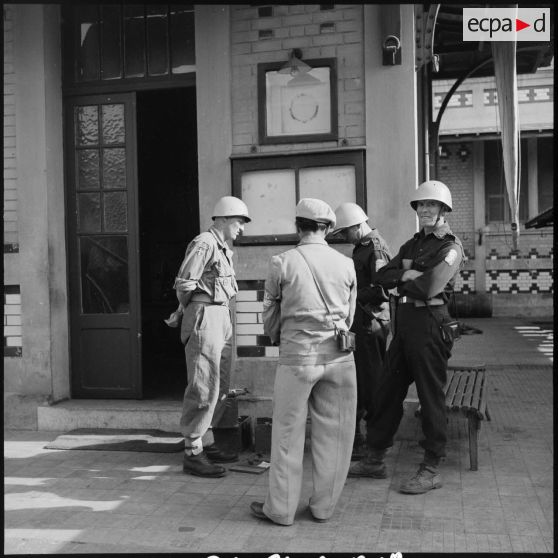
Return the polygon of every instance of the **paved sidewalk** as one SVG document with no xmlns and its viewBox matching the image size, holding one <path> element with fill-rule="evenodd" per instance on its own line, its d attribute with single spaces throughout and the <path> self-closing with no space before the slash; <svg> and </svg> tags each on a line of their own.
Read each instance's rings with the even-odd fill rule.
<svg viewBox="0 0 558 558">
<path fill-rule="evenodd" d="M 425 495 L 401 495 L 397 489 L 402 478 L 414 471 L 423 454 L 417 443 L 418 421 L 411 413 L 405 416 L 397 441 L 388 455 L 389 476 L 384 480 L 348 479 L 333 519 L 324 525 L 313 522 L 306 507 L 310 490 L 310 455 L 305 455 L 305 483 L 295 525 L 283 528 L 251 517 L 248 504 L 265 497 L 268 474 L 254 475 L 233 472 L 221 479 L 202 479 L 181 473 L 182 454 L 46 450 L 42 447 L 60 433 L 50 432 L 9 431 L 5 433 L 5 554 L 115 553 L 260 552 L 349 552 L 353 553 L 422 552 L 553 552 L 553 454 L 552 329 L 551 323 L 534 325 L 531 319 L 465 319 L 465 324 L 482 329 L 482 335 L 466 335 L 456 343 L 453 361 L 485 361 L 490 377 L 489 409 L 493 420 L 482 424 L 479 445 L 479 471 L 470 471 L 465 418 L 450 417 L 450 443 L 443 469 L 444 487 Z"/>
</svg>

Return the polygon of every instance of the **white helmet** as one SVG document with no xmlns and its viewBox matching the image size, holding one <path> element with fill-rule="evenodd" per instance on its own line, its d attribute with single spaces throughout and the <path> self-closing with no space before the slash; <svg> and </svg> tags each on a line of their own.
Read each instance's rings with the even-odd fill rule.
<svg viewBox="0 0 558 558">
<path fill-rule="evenodd" d="M 246 222 L 251 222 L 246 204 L 238 198 L 233 196 L 224 196 L 217 201 L 212 214 L 212 219 L 219 217 L 243 217 Z"/>
<path fill-rule="evenodd" d="M 440 202 L 447 207 L 448 211 L 452 212 L 452 197 L 449 188 L 442 182 L 435 180 L 429 180 L 420 184 L 411 198 L 410 204 L 413 209 L 416 210 L 418 200 L 419 201 L 428 200 L 432 200 Z"/>
<path fill-rule="evenodd" d="M 309 198 L 303 198 L 298 203 L 296 207 L 296 217 L 305 218 L 316 222 L 329 224 L 333 228 L 336 223 L 336 218 L 335 214 L 329 205 L 325 202 L 319 199 Z"/>
<path fill-rule="evenodd" d="M 361 207 L 355 203 L 349 202 L 345 202 L 338 207 L 335 212 L 337 223 L 334 233 L 341 231 L 343 229 L 356 225 L 358 225 L 368 220 L 368 217 Z"/>
</svg>

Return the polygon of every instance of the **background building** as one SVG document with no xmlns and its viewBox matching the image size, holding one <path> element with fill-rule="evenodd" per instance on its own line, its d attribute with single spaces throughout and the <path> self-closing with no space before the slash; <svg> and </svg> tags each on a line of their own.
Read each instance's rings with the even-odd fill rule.
<svg viewBox="0 0 558 558">
<path fill-rule="evenodd" d="M 210 224 L 210 212 L 217 198 L 231 193 L 246 199 L 253 219 L 234 249 L 240 292 L 235 306 L 236 383 L 250 390 L 243 413 L 268 416 L 277 351 L 262 334 L 261 303 L 267 260 L 295 243 L 293 222 L 295 202 L 303 196 L 321 197 L 335 207 L 343 201 L 359 202 L 394 249 L 416 231 L 416 221 L 407 199 L 429 172 L 428 127 L 439 86 L 431 96 L 432 50 L 442 52 L 439 79 L 453 79 L 486 53 L 486 44 L 470 51 L 451 38 L 460 6 L 442 6 L 438 12 L 420 5 L 119 5 L 69 4 L 4 4 L 4 393 L 5 425 L 23 428 L 52 428 L 55 413 L 71 412 L 59 402 L 70 401 L 79 418 L 93 426 L 118 426 L 117 408 L 137 411 L 132 426 L 167 426 L 153 402 L 169 401 L 172 420 L 185 384 L 183 356 L 177 333 L 162 323 L 175 306 L 173 279 L 188 241 Z M 507 249 L 505 227 L 496 224 L 506 207 L 492 177 L 494 144 L 477 138 L 498 129 L 480 130 L 482 117 L 465 133 L 451 114 L 470 109 L 451 106 L 444 118 L 442 144 L 449 156 L 438 160 L 439 177 L 453 188 L 456 207 L 451 223 L 464 239 L 470 259 L 458 285 L 463 293 L 494 293 L 490 312 L 531 308 L 536 300 L 541 313 L 551 313 L 551 231 L 535 233 L 545 240 L 514 255 Z M 529 217 L 548 201 L 548 167 L 528 164 Z M 518 72 L 530 76 L 552 58 L 552 43 L 544 43 L 539 51 L 518 57 Z M 512 295 L 501 305 L 506 273 L 524 290 L 525 276 L 541 290 L 526 302 Z M 545 159 L 548 109 L 534 138 L 525 136 L 529 158 Z M 472 110 L 490 110 L 494 95 L 482 93 Z M 527 103 L 538 117 L 546 101 L 537 93 Z M 140 401 L 123 407 L 98 407 L 99 402 Z M 351 247 L 337 243 L 336 248 L 350 254 Z M 551 70 L 540 84 L 549 86 Z"/>
</svg>

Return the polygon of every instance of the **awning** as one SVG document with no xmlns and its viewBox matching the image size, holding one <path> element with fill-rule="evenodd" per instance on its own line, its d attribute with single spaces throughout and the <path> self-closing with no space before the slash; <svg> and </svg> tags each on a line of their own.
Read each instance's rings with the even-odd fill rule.
<svg viewBox="0 0 558 558">
<path fill-rule="evenodd" d="M 552 206 L 524 224 L 525 229 L 529 229 L 533 228 L 536 229 L 544 227 L 553 225 L 553 208 Z"/>
</svg>

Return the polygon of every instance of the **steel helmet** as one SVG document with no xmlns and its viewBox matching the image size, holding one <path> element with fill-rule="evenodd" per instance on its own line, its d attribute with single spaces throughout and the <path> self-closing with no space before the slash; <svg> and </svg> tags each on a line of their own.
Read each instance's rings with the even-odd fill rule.
<svg viewBox="0 0 558 558">
<path fill-rule="evenodd" d="M 355 203 L 349 202 L 345 202 L 338 207 L 335 212 L 337 222 L 334 233 L 341 231 L 343 229 L 356 225 L 358 225 L 368 220 L 368 217 L 361 207 Z"/>
<path fill-rule="evenodd" d="M 251 222 L 246 204 L 238 198 L 233 196 L 224 196 L 217 201 L 212 214 L 212 219 L 219 217 L 243 217 L 246 222 Z"/>
<path fill-rule="evenodd" d="M 325 202 L 319 199 L 309 198 L 303 198 L 298 203 L 296 207 L 296 217 L 304 218 L 329 225 L 333 228 L 336 223 L 336 218 L 335 214 L 329 205 Z"/>
<path fill-rule="evenodd" d="M 416 210 L 418 200 L 419 201 L 428 200 L 432 200 L 440 202 L 447 207 L 448 211 L 452 211 L 452 197 L 449 188 L 442 182 L 435 180 L 429 180 L 420 184 L 414 193 L 411 199 L 410 204 L 413 209 Z"/>
</svg>

